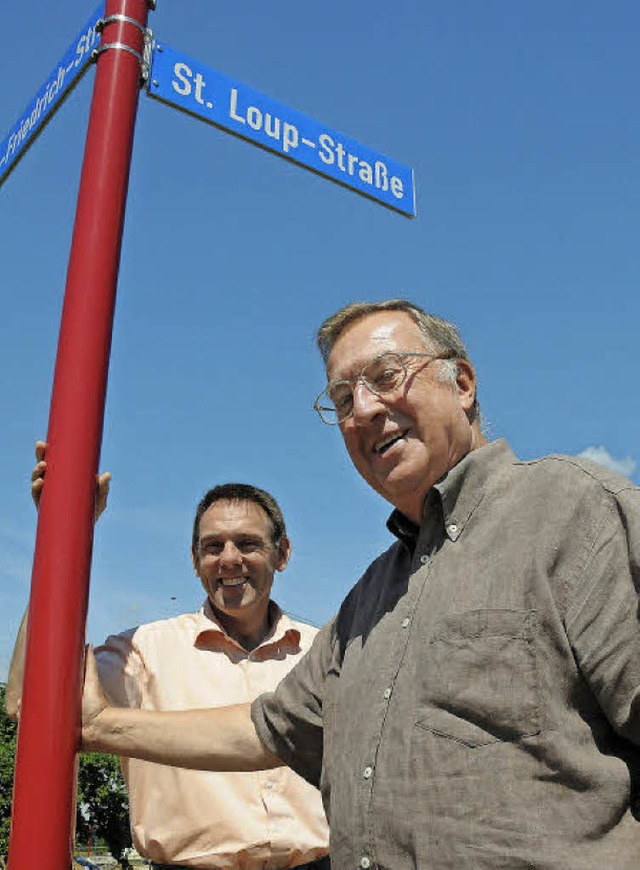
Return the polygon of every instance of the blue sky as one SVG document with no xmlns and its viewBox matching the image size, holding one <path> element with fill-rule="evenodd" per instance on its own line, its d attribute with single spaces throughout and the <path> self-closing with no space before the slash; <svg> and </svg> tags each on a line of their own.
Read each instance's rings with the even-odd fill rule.
<svg viewBox="0 0 640 870">
<path fill-rule="evenodd" d="M 108 632 L 197 607 L 203 597 L 187 556 L 195 503 L 209 486 L 229 480 L 253 481 L 280 499 L 293 543 L 292 561 L 275 585 L 275 597 L 289 610 L 318 624 L 328 619 L 365 566 L 390 540 L 383 523 L 390 508 L 355 475 L 336 431 L 322 425 L 310 408 L 324 381 L 313 333 L 324 317 L 349 301 L 405 296 L 458 324 L 478 370 L 481 402 L 491 437 L 506 437 L 520 457 L 590 451 L 640 482 L 639 410 L 636 396 L 640 202 L 640 117 L 637 110 L 639 5 L 634 1 L 466 0 L 450 3 L 409 0 L 312 6 L 291 0 L 244 4 L 191 0 L 160 0 L 149 21 L 158 39 L 416 170 L 418 217 L 413 222 L 283 160 L 141 95 L 122 255 L 101 466 L 114 472 L 111 501 L 95 537 L 88 635 L 96 643 Z M 0 280 L 5 315 L 0 320 L 0 626 L 0 677 L 6 672 L 12 642 L 28 593 L 35 525 L 28 484 L 34 439 L 45 434 L 62 299 L 93 75 L 90 71 L 0 191 Z M 96 4 L 76 0 L 26 0 L 3 9 L 3 46 L 0 55 L 0 137 L 4 137 Z"/>
</svg>

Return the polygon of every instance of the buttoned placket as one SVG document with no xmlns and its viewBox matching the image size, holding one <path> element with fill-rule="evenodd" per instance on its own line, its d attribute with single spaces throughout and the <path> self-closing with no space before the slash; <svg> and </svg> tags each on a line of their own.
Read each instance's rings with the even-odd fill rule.
<svg viewBox="0 0 640 870">
<path fill-rule="evenodd" d="M 375 849 L 374 845 L 376 832 L 372 817 L 371 806 L 375 784 L 375 769 L 379 746 L 382 739 L 388 709 L 393 696 L 394 686 L 399 672 L 402 667 L 408 647 L 413 619 L 428 581 L 432 560 L 430 554 L 435 544 L 425 536 L 420 535 L 411 561 L 409 587 L 409 593 L 404 601 L 404 605 L 396 616 L 398 623 L 393 650 L 393 654 L 390 658 L 390 668 L 386 687 L 382 689 L 379 720 L 369 742 L 368 758 L 361 767 L 359 777 L 364 803 L 364 819 L 367 830 L 367 842 L 361 852 L 359 867 L 369 868 L 374 866 Z"/>
<path fill-rule="evenodd" d="M 281 800 L 281 784 L 276 773 L 267 769 L 267 771 L 256 771 L 255 775 L 260 783 L 262 800 L 267 811 L 265 822 L 267 826 L 267 832 L 270 840 L 283 838 L 284 832 L 278 818 L 278 813 L 273 811 Z M 262 643 L 254 649 L 246 653 L 245 657 L 240 663 L 244 674 L 247 693 L 247 700 L 250 700 L 252 691 L 249 674 L 249 664 L 264 661 L 270 653 L 278 654 L 286 640 L 286 632 L 281 637 L 276 636 Z"/>
</svg>

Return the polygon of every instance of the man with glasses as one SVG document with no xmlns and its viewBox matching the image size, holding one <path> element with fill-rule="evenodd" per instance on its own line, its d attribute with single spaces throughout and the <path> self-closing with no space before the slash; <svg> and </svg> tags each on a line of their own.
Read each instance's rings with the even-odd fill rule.
<svg viewBox="0 0 640 870">
<path fill-rule="evenodd" d="M 633 870 L 640 860 L 640 643 L 638 595 L 640 584 L 640 491 L 628 481 L 593 464 L 560 455 L 521 463 L 502 439 L 488 444 L 481 431 L 474 370 L 454 326 L 402 299 L 383 303 L 349 305 L 324 323 L 318 337 L 329 381 L 314 405 L 324 421 L 338 426 L 352 461 L 363 478 L 395 508 L 387 524 L 396 540 L 367 570 L 307 654 L 272 693 L 260 696 L 252 705 L 155 717 L 107 708 L 93 679 L 90 657 L 84 701 L 83 745 L 175 764 L 212 769 L 267 769 L 284 763 L 321 788 L 330 821 L 332 865 L 337 868 L 538 870 Z"/>
<path fill-rule="evenodd" d="M 143 625 L 109 638 L 96 652 L 100 682 L 110 701 L 120 707 L 156 711 L 208 707 L 251 701 L 262 692 L 273 689 L 309 648 L 317 630 L 284 614 L 270 596 L 275 573 L 286 569 L 291 548 L 280 506 L 270 494 L 252 485 L 230 483 L 211 488 L 200 501 L 194 518 L 191 551 L 193 566 L 207 596 L 199 611 Z M 300 867 L 328 870 L 328 829 L 319 792 L 286 767 L 259 773 L 229 773 L 188 770 L 125 758 L 122 766 L 129 793 L 131 830 L 136 850 L 156 868 L 178 867 L 237 870 Z M 22 627 L 10 671 L 7 699 L 8 712 L 15 715 L 21 691 L 25 633 Z M 45 444 L 38 441 L 32 491 L 37 505 L 46 470 Z M 97 515 L 105 508 L 110 475 L 101 475 L 98 482 Z"/>
</svg>

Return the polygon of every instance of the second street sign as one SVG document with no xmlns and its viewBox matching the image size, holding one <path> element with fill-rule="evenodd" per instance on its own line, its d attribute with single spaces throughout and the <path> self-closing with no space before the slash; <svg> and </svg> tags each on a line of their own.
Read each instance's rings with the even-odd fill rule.
<svg viewBox="0 0 640 870">
<path fill-rule="evenodd" d="M 254 143 L 410 217 L 416 215 L 413 171 L 301 113 L 273 100 L 269 97 L 161 43 L 154 46 L 152 66 L 148 87 L 149 95 Z"/>
<path fill-rule="evenodd" d="M 5 180 L 77 83 L 87 68 L 94 47 L 101 40 L 95 29 L 96 24 L 104 15 L 104 2 L 101 2 L 70 45 L 38 92 L 14 124 L 6 137 L 0 144 L 0 185 Z"/>
</svg>

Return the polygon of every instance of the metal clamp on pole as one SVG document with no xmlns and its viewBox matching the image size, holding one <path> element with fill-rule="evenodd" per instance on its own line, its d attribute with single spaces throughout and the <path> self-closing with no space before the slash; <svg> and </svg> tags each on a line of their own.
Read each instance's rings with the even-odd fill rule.
<svg viewBox="0 0 640 870">
<path fill-rule="evenodd" d="M 113 49 L 124 50 L 135 56 L 139 61 L 140 65 L 144 64 L 144 59 L 140 52 L 125 44 L 120 42 L 101 44 L 100 46 L 92 51 L 91 58 L 91 62 L 95 63 L 101 54 L 106 51 Z"/>
<path fill-rule="evenodd" d="M 144 35 L 144 55 L 123 42 L 104 43 L 92 51 L 90 58 L 90 63 L 96 63 L 100 55 L 104 52 L 111 49 L 124 50 L 128 52 L 137 58 L 140 64 L 141 72 L 141 83 L 145 84 L 149 77 L 153 43 L 153 35 L 151 29 L 142 27 L 134 20 L 122 15 L 115 15 L 100 21 L 96 25 L 96 30 L 100 31 L 112 20 L 125 20 L 136 25 Z"/>
<path fill-rule="evenodd" d="M 132 24 L 136 27 L 144 34 L 146 29 L 140 22 L 128 16 L 117 13 L 104 18 L 99 19 L 96 23 L 94 28 L 96 32 L 100 33 L 103 31 L 104 27 L 113 22 L 122 21 Z"/>
<path fill-rule="evenodd" d="M 141 79 L 143 84 L 149 80 L 151 67 L 154 41 L 152 29 L 147 27 L 144 36 L 144 56 L 141 68 Z"/>
</svg>

